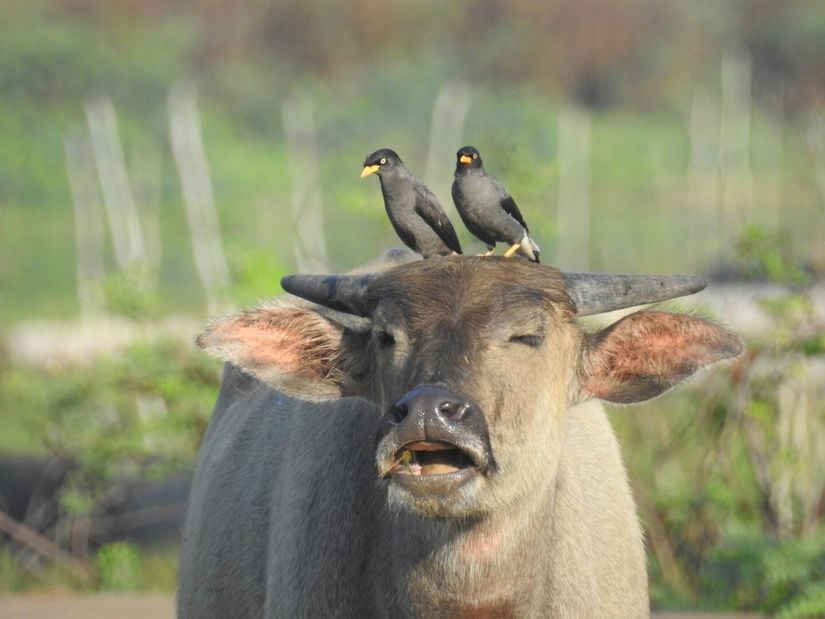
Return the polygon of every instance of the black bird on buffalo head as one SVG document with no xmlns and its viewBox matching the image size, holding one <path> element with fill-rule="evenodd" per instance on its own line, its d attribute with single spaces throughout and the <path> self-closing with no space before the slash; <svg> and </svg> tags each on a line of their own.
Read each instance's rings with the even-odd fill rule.
<svg viewBox="0 0 825 619">
<path fill-rule="evenodd" d="M 452 196 L 459 214 L 465 225 L 472 234 L 485 243 L 488 249 L 486 255 L 493 255 L 497 241 L 509 243 L 509 248 L 503 256 L 510 258 L 517 250 L 538 264 L 540 252 L 538 245 L 530 238 L 527 225 L 511 195 L 500 181 L 485 171 L 479 151 L 471 146 L 465 146 L 458 150 L 455 177 L 452 187 Z"/>
<path fill-rule="evenodd" d="M 362 178 L 374 173 L 378 174 L 387 214 L 397 234 L 406 245 L 426 258 L 440 255 L 461 254 L 461 248 L 455 230 L 435 195 L 417 178 L 411 174 L 397 154 L 392 149 L 381 149 L 366 157 L 361 175 Z"/>
</svg>

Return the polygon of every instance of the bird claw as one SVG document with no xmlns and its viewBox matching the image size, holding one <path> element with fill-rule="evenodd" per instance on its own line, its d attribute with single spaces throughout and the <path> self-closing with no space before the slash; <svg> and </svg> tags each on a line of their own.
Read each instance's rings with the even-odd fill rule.
<svg viewBox="0 0 825 619">
<path fill-rule="evenodd" d="M 521 247 L 521 243 L 518 243 L 513 245 L 505 252 L 503 256 L 506 258 L 508 258 L 512 257 L 515 252 Z"/>
</svg>

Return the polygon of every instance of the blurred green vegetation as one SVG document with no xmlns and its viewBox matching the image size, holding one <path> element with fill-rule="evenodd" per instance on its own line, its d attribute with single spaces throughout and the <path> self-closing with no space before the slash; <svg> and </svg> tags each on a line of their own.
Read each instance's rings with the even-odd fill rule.
<svg viewBox="0 0 825 619">
<path fill-rule="evenodd" d="M 413 3 L 375 7 L 355 0 L 331 8 L 320 2 L 251 3 L 125 2 L 37 0 L 6 7 L 0 29 L 0 264 L 0 325 L 26 318 L 66 318 L 76 315 L 73 220 L 63 149 L 64 136 L 85 126 L 83 104 L 96 95 L 112 97 L 128 166 L 133 171 L 147 143 L 159 152 L 161 260 L 157 312 L 202 312 L 205 301 L 194 268 L 177 173 L 168 148 L 167 93 L 177 80 L 192 79 L 199 88 L 203 134 L 227 253 L 269 252 L 284 271 L 293 267 L 293 231 L 288 161 L 281 116 L 282 100 L 297 92 L 307 95 L 314 107 L 330 264 L 339 269 L 365 262 L 385 246 L 398 244 L 387 222 L 375 183 L 357 179 L 363 154 L 381 146 L 394 146 L 417 174 L 424 173 L 433 102 L 446 81 L 459 78 L 472 84 L 473 99 L 463 136 L 482 150 L 490 170 L 506 180 L 549 257 L 562 231 L 553 227 L 560 174 L 557 116 L 560 107 L 574 103 L 591 111 L 589 268 L 632 270 L 706 270 L 729 258 L 741 224 L 779 225 L 794 242 L 789 248 L 801 259 L 825 233 L 817 175 L 823 156 L 810 139 L 825 86 L 825 7 L 816 1 L 699 3 L 688 8 L 681 3 L 634 0 L 609 8 L 590 2 Z M 752 69 L 751 161 L 741 204 L 722 203 L 727 184 L 743 179 L 704 178 L 716 190 L 706 205 L 691 199 L 689 125 L 696 96 L 721 99 L 720 73 L 725 53 L 746 54 Z M 693 217 L 730 220 L 726 227 L 700 230 L 704 245 L 685 248 L 685 231 Z M 779 161 L 764 155 L 758 137 L 779 132 Z M 443 163 L 448 178 L 454 162 L 449 152 Z M 464 245 L 477 245 L 459 225 Z M 433 188 L 449 202 L 448 185 Z M 106 239 L 108 268 L 113 271 L 110 241 Z"/>
<path fill-rule="evenodd" d="M 182 339 L 164 339 L 133 345 L 115 355 L 97 359 L 93 365 L 57 365 L 53 367 L 37 368 L 5 362 L 0 373 L 0 417 L 4 427 L 19 428 L 16 434 L 0 433 L 0 449 L 6 451 L 47 451 L 79 461 L 89 469 L 90 484 L 98 481 L 104 485 L 119 473 L 110 466 L 111 461 L 122 459 L 126 462 L 152 461 L 159 471 L 191 464 L 218 392 L 219 374 L 216 364 L 198 353 L 190 343 Z M 105 472 L 105 478 L 96 479 Z"/>
<path fill-rule="evenodd" d="M 40 369 L 4 362 L 0 370 L 0 426 L 13 430 L 0 432 L 0 452 L 53 455 L 74 466 L 58 498 L 58 523 L 53 532 L 61 546 L 67 543 L 64 532 L 101 514 L 119 483 L 134 481 L 161 480 L 174 473 L 189 472 L 193 468 L 197 451 L 219 388 L 220 364 L 199 354 L 189 342 L 179 338 L 167 338 L 134 345 L 116 355 L 97 359 L 93 365 L 57 365 Z M 83 578 L 60 565 L 29 557 L 25 562 L 9 547 L 0 547 L 0 590 L 13 592 L 66 587 L 82 590 L 174 590 L 177 567 L 177 548 L 157 544 L 139 548 L 126 542 L 115 542 L 91 548 L 92 578 Z"/>
<path fill-rule="evenodd" d="M 737 247 L 742 273 L 752 273 L 789 286 L 785 294 L 764 304 L 775 320 L 773 328 L 747 340 L 746 353 L 732 364 L 718 369 L 670 396 L 614 413 L 613 418 L 622 445 L 633 447 L 624 451 L 648 537 L 651 557 L 651 596 L 654 607 L 760 611 L 783 618 L 822 617 L 825 613 L 825 479 L 819 454 L 825 437 L 824 365 L 825 332 L 803 287 L 811 277 L 783 258 L 788 239 L 753 226 L 744 233 Z"/>
<path fill-rule="evenodd" d="M 83 592 L 108 591 L 131 591 L 174 592 L 177 572 L 177 546 L 141 549 L 127 542 L 115 542 L 99 548 L 92 557 L 94 572 L 93 579 L 82 579 L 60 564 L 48 564 L 21 569 L 19 558 L 11 548 L 0 548 L 0 591 L 7 593 L 30 593 L 43 591 L 68 589 Z"/>
<path fill-rule="evenodd" d="M 823 502 L 825 487 L 819 453 L 825 437 L 825 407 L 821 384 L 805 377 L 825 352 L 825 332 L 811 328 L 813 308 L 801 288 L 793 288 L 766 308 L 777 318 L 774 328 L 748 341 L 745 356 L 651 402 L 612 413 L 648 536 L 652 604 L 656 609 L 752 610 L 790 619 L 821 616 L 825 611 L 825 534 Z M 133 346 L 115 357 L 98 359 L 94 366 L 22 367 L 7 360 L 0 375 L 0 422 L 29 429 L 27 443 L 16 436 L 1 436 L 0 449 L 55 452 L 80 464 L 59 500 L 66 519 L 90 514 L 116 478 L 164 474 L 192 465 L 219 385 L 219 363 L 203 357 L 180 340 L 161 340 Z M 175 572 L 173 551 L 139 551 L 131 545 L 118 543 L 100 548 L 93 556 L 94 578 L 87 582 L 51 565 L 21 571 L 8 552 L 0 554 L 0 589 L 26 592 L 53 583 L 80 589 L 172 590 Z M 741 239 L 739 257 L 743 273 L 782 252 L 783 238 L 754 228 Z M 271 269 L 268 257 L 252 255 L 246 263 L 250 282 Z M 790 265 L 780 262 L 772 277 L 798 286 L 798 274 Z M 755 257 L 750 250 L 755 241 L 765 249 Z"/>
<path fill-rule="evenodd" d="M 202 358 L 184 338 L 147 340 L 84 364 L 29 366 L 12 359 L 1 338 L 20 319 L 77 317 L 72 204 L 64 157 L 65 136 L 85 127 L 84 104 L 97 95 L 112 97 L 128 166 L 133 172 L 147 144 L 159 152 L 160 286 L 146 290 L 114 267 L 113 248 L 106 234 L 106 276 L 100 294 L 108 311 L 146 329 L 167 313 L 205 314 L 205 299 L 196 275 L 177 171 L 168 144 L 167 96 L 172 85 L 185 78 L 198 86 L 202 129 L 232 281 L 226 293 L 235 306 L 250 305 L 275 294 L 280 277 L 294 268 L 290 164 L 281 118 L 282 101 L 298 92 L 313 102 L 330 264 L 340 270 L 368 261 L 384 248 L 396 244 L 375 183 L 357 178 L 363 156 L 378 147 L 393 146 L 418 175 L 424 174 L 434 101 L 445 83 L 456 78 L 471 84 L 473 97 L 462 140 L 480 147 L 489 170 L 506 181 L 548 258 L 565 232 L 554 225 L 559 180 L 567 173 L 559 161 L 559 111 L 574 104 L 589 112 L 590 270 L 707 272 L 722 265 L 745 277 L 787 283 L 790 292 L 768 306 L 777 325 L 749 344 L 745 357 L 661 399 L 613 414 L 648 534 L 654 607 L 757 610 L 788 618 L 825 616 L 825 534 L 820 465 L 815 456 L 825 414 L 821 400 L 799 405 L 812 361 L 825 352 L 825 338 L 804 292 L 825 262 L 822 170 L 825 139 L 821 103 L 825 94 L 825 5 L 816 0 L 684 3 L 676 0 L 510 2 L 503 0 L 374 4 L 356 0 L 331 5 L 317 0 L 262 2 L 139 0 L 33 0 L 4 7 L 0 28 L 0 420 L 0 451 L 58 454 L 79 464 L 60 500 L 62 519 L 86 518 L 116 479 L 163 475 L 191 467 L 219 386 L 219 363 Z M 59 585 L 87 589 L 174 589 L 175 550 L 149 551 L 118 542 L 95 550 L 92 582 L 82 582 L 58 567 L 39 564 L 24 568 L 9 549 L 0 550 L 0 590 L 20 591 Z M 747 165 L 723 176 L 722 67 L 730 56 L 748 59 L 752 82 L 742 114 L 748 122 Z M 708 100 L 709 166 L 701 178 L 690 177 L 695 155 L 691 134 L 696 103 Z M 457 226 L 468 253 L 479 245 Z M 801 434 L 788 430 L 789 418 L 808 429 Z M 442 162 L 450 179 L 452 154 Z M 446 198 L 449 185 L 432 188 Z"/>
</svg>

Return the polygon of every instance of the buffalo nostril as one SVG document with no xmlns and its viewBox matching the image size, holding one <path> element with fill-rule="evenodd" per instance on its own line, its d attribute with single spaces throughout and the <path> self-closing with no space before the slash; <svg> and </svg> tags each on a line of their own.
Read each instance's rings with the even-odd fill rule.
<svg viewBox="0 0 825 619">
<path fill-rule="evenodd" d="M 391 415 L 394 422 L 399 423 L 405 419 L 408 414 L 409 410 L 407 404 L 403 403 L 397 403 L 391 410 Z"/>
<path fill-rule="evenodd" d="M 471 411 L 471 406 L 468 402 L 464 402 L 459 405 L 456 410 L 452 415 L 453 419 L 457 421 L 461 421 L 465 419 L 469 415 Z"/>
<path fill-rule="evenodd" d="M 444 401 L 438 408 L 439 412 L 448 417 L 454 421 L 461 421 L 466 417 L 470 410 L 470 406 L 468 402 L 461 403 L 449 401 Z"/>
</svg>

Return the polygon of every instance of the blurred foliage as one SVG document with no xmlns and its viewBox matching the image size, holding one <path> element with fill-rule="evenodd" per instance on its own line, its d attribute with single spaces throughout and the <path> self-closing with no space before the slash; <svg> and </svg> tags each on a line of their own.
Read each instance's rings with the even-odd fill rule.
<svg viewBox="0 0 825 619">
<path fill-rule="evenodd" d="M 330 261 L 340 269 L 367 261 L 396 239 L 385 217 L 375 183 L 358 181 L 358 167 L 365 153 L 386 145 L 396 148 L 415 173 L 423 174 L 433 102 L 446 81 L 457 79 L 472 84 L 473 98 L 463 138 L 480 148 L 491 171 L 506 180 L 548 258 L 561 231 L 552 225 L 560 177 L 557 119 L 560 107 L 574 103 L 592 110 L 590 174 L 591 269 L 701 271 L 730 257 L 731 236 L 721 229 L 699 230 L 710 246 L 671 252 L 692 217 L 714 218 L 724 205 L 726 217 L 760 224 L 773 217 L 801 255 L 825 233 L 816 176 L 822 160 L 809 127 L 821 108 L 825 67 L 825 5 L 814 0 L 695 3 L 653 0 L 633 0 L 612 6 L 599 1 L 392 3 L 378 9 L 360 0 L 329 5 L 317 0 L 277 3 L 67 0 L 34 0 L 5 7 L 0 26 L 0 195 L 0 321 L 73 316 L 77 312 L 71 201 L 63 150 L 65 135 L 85 126 L 84 103 L 101 94 L 113 100 L 128 167 L 134 173 L 147 142 L 159 153 L 160 238 L 163 251 L 155 302 L 148 308 L 134 308 L 122 289 L 108 291 L 126 315 L 202 311 L 204 298 L 198 284 L 176 170 L 168 149 L 166 95 L 177 80 L 190 79 L 199 87 L 204 140 L 227 254 L 270 252 L 285 270 L 293 263 L 293 232 L 288 150 L 283 140 L 282 100 L 300 92 L 313 102 Z M 692 203 L 686 173 L 692 155 L 688 131 L 697 96 L 720 102 L 722 57 L 746 57 L 752 69 L 753 137 L 749 204 L 729 204 L 723 178 L 708 177 L 710 203 Z M 448 184 L 433 186 L 451 211 Z M 447 182 L 453 163 L 451 152 L 442 154 Z M 779 134 L 779 146 L 764 146 L 759 138 Z M 112 249 L 107 238 L 106 263 L 112 272 Z M 479 246 L 461 229 L 463 245 Z"/>
<path fill-rule="evenodd" d="M 745 228 L 737 244 L 737 252 L 742 268 L 742 277 L 746 280 L 755 280 L 766 279 L 770 281 L 792 285 L 796 287 L 811 284 L 812 276 L 793 260 L 792 241 L 787 234 L 771 233 L 763 227 L 752 225 Z"/>
<path fill-rule="evenodd" d="M 101 501 L 111 484 L 120 479 L 156 477 L 193 466 L 199 443 L 217 394 L 219 375 L 217 364 L 195 351 L 190 343 L 176 340 L 157 340 L 134 345 L 116 356 L 96 359 L 94 365 L 35 368 L 13 365 L 4 368 L 0 376 L 0 418 L 9 424 L 21 423 L 33 438 L 27 450 L 46 450 L 79 465 L 61 499 L 65 510 L 77 514 L 86 513 Z M 6 450 L 24 446 L 1 442 Z"/>
<path fill-rule="evenodd" d="M 122 591 L 135 591 L 141 588 L 140 578 L 141 574 L 141 556 L 139 550 L 133 545 L 126 542 L 116 542 L 102 547 L 97 552 L 94 558 L 94 565 L 99 576 L 101 588 L 105 590 Z"/>
<path fill-rule="evenodd" d="M 732 536 L 722 542 L 709 557 L 707 565 L 700 576 L 703 604 L 710 608 L 748 609 L 765 611 L 784 617 L 821 617 L 825 612 L 825 600 L 811 595 L 825 586 L 825 535 L 820 532 L 811 538 L 778 541 L 761 535 Z M 800 604 L 801 599 L 808 599 L 804 605 Z"/>
<path fill-rule="evenodd" d="M 252 102 L 264 92 L 246 72 L 253 65 L 264 65 L 265 85 L 316 76 L 350 80 L 359 66 L 383 59 L 414 58 L 423 49 L 435 50 L 442 64 L 452 72 L 460 70 L 472 81 L 498 84 L 533 83 L 592 105 L 650 104 L 679 94 L 673 83 L 697 82 L 714 70 L 710 61 L 725 49 L 740 49 L 753 57 L 757 76 L 780 81 L 793 101 L 808 102 L 825 94 L 822 60 L 825 55 L 825 8 L 815 0 L 753 0 L 738 2 L 685 4 L 676 0 L 628 0 L 620 4 L 592 0 L 535 2 L 527 0 L 391 3 L 377 9 L 366 0 L 350 0 L 333 5 L 317 0 L 269 2 L 133 0 L 113 4 L 104 0 L 35 0 L 8 11 L 7 63 L 1 83 L 7 91 L 47 98 L 129 80 L 148 98 L 162 76 L 216 66 L 223 77 L 214 84 L 225 95 L 239 94 L 242 101 Z M 134 54 L 148 36 L 147 57 Z"/>
<path fill-rule="evenodd" d="M 177 570 L 178 550 L 176 546 L 159 548 L 137 548 L 125 542 L 117 542 L 102 547 L 92 556 L 95 578 L 89 581 L 82 580 L 59 564 L 50 564 L 33 568 L 22 569 L 19 555 L 10 547 L 0 547 L 0 591 L 8 593 L 28 593 L 58 589 L 68 589 L 85 592 L 104 591 L 151 591 L 172 593 L 175 589 Z"/>
<path fill-rule="evenodd" d="M 721 2 L 558 0 L 543 3 L 499 0 L 373 4 L 363 0 L 258 2 L 143 0 L 33 0 L 4 7 L 0 35 L 0 322 L 76 315 L 71 200 L 62 146 L 66 134 L 85 124 L 83 104 L 97 94 L 112 97 L 130 171 L 139 163 L 140 144 L 153 143 L 160 154 L 160 233 L 163 252 L 157 286 L 140 274 L 108 274 L 100 293 L 107 310 L 150 330 L 153 319 L 173 311 L 202 312 L 204 299 L 195 272 L 178 179 L 167 144 L 166 96 L 176 80 L 192 79 L 199 88 L 203 137 L 232 276 L 231 295 L 236 304 L 249 305 L 275 294 L 280 277 L 294 266 L 288 149 L 284 142 L 280 106 L 285 97 L 302 92 L 313 102 L 331 263 L 341 269 L 364 262 L 397 240 L 389 227 L 375 183 L 357 179 L 363 155 L 381 146 L 394 146 L 416 174 L 423 175 L 433 102 L 446 81 L 457 78 L 473 85 L 473 100 L 462 139 L 478 145 L 491 172 L 506 180 L 548 257 L 563 231 L 553 225 L 556 191 L 565 171 L 559 163 L 558 110 L 573 103 L 590 110 L 591 269 L 633 271 L 703 270 L 733 257 L 740 273 L 789 285 L 789 292 L 766 306 L 776 325 L 750 342 L 742 359 L 656 401 L 613 415 L 650 536 L 652 599 L 655 607 L 758 610 L 789 618 L 825 616 L 825 504 L 819 447 L 825 440 L 823 398 L 805 400 L 806 373 L 825 351 L 825 334 L 804 291 L 813 274 L 805 260 L 825 235 L 820 174 L 823 152 L 811 132 L 825 96 L 825 4 L 817 0 L 757 0 Z M 218 389 L 219 367 L 182 341 L 148 341 L 82 366 L 24 367 L 0 351 L 0 448 L 55 453 L 79 465 L 60 497 L 63 518 L 82 518 L 98 508 L 116 480 L 166 474 L 192 465 Z M 173 590 L 175 550 L 158 555 L 117 544 L 101 547 L 93 558 L 96 583 L 79 583 L 59 567 L 25 572 L 10 549 L 0 549 L 0 589 L 14 591 L 47 586 Z M 753 98 L 746 189 L 730 202 L 731 187 L 743 178 L 721 176 L 720 79 L 722 57 L 748 58 Z M 709 192 L 694 199 L 686 171 L 694 164 L 689 125 L 701 96 L 709 97 L 710 161 L 704 180 Z M 699 233 L 711 242 L 696 249 L 685 240 L 687 225 L 702 217 L 711 224 Z M 459 233 L 468 253 L 479 245 L 461 228 Z M 433 186 L 450 210 L 448 186 Z M 751 224 L 737 237 L 741 220 Z"/>
<path fill-rule="evenodd" d="M 57 365 L 38 369 L 10 363 L 0 367 L 0 423 L 17 431 L 12 434 L 0 433 L 0 450 L 32 453 L 48 452 L 75 465 L 58 497 L 59 523 L 54 531 L 70 530 L 72 523 L 93 517 L 108 506 L 122 483 L 164 478 L 174 472 L 191 470 L 217 394 L 221 365 L 198 353 L 189 342 L 176 339 L 151 339 L 109 357 L 96 359 L 93 365 Z M 0 548 L 0 590 L 16 591 L 61 585 L 80 589 L 173 591 L 176 572 L 176 548 L 165 551 L 138 549 L 123 542 L 98 547 L 93 556 L 94 580 L 86 583 L 59 566 L 44 566 L 40 561 L 19 562 L 10 548 Z"/>
<path fill-rule="evenodd" d="M 244 250 L 238 249 L 228 256 L 232 276 L 231 296 L 237 305 L 246 306 L 258 303 L 270 297 L 273 289 L 276 289 L 281 278 L 287 274 L 287 270 L 270 252 L 250 249 Z"/>
<path fill-rule="evenodd" d="M 159 318 L 158 299 L 156 293 L 146 289 L 145 279 L 134 275 L 117 273 L 108 275 L 102 283 L 103 307 L 113 315 L 120 316 L 139 322 Z"/>
<path fill-rule="evenodd" d="M 825 435 L 825 386 L 823 380 L 825 328 L 800 285 L 810 279 L 794 262 L 786 261 L 780 239 L 756 227 L 748 229 L 739 242 L 739 259 L 759 276 L 788 286 L 788 292 L 764 305 L 774 320 L 772 329 L 749 339 L 744 356 L 675 394 L 613 416 L 623 445 L 636 445 L 625 453 L 650 539 L 652 604 L 657 608 L 700 608 L 710 610 L 752 610 L 782 617 L 825 617 L 825 470 L 820 454 Z"/>
</svg>

